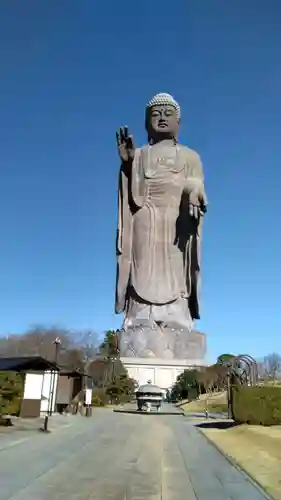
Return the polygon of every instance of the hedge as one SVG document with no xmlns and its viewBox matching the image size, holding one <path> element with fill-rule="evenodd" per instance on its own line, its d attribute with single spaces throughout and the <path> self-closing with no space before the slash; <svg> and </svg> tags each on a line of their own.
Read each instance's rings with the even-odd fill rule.
<svg viewBox="0 0 281 500">
<path fill-rule="evenodd" d="M 23 379 L 19 374 L 11 372 L 0 372 L 0 417 L 6 414 L 14 415 L 18 415 L 20 410 L 21 400 L 23 392 Z"/>
<path fill-rule="evenodd" d="M 281 425 L 281 388 L 272 386 L 234 386 L 232 393 L 232 408 L 234 420 L 238 423 L 245 423 L 255 425 L 271 426 L 273 425 Z"/>
<path fill-rule="evenodd" d="M 189 388 L 187 392 L 188 396 L 188 400 L 189 402 L 197 400 L 199 395 L 199 391 L 197 386 L 195 387 L 193 387 Z"/>
<path fill-rule="evenodd" d="M 108 401 L 109 399 L 106 393 L 106 390 L 104 389 L 96 389 L 92 394 L 92 406 L 104 406 L 108 404 Z"/>
</svg>

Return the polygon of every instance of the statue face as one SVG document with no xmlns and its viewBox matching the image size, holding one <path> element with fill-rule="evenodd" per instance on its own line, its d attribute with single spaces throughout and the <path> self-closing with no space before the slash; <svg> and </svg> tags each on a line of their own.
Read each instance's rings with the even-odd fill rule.
<svg viewBox="0 0 281 500">
<path fill-rule="evenodd" d="M 172 137 L 176 137 L 179 125 L 179 122 L 176 110 L 173 106 L 167 105 L 158 105 L 152 107 L 149 114 L 149 129 L 151 137 L 159 136 Z"/>
</svg>

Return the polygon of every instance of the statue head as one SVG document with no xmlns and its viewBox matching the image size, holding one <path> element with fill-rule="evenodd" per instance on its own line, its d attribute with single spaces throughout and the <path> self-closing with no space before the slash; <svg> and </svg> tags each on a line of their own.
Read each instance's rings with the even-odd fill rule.
<svg viewBox="0 0 281 500">
<path fill-rule="evenodd" d="M 180 120 L 180 106 L 170 94 L 165 93 L 161 93 L 154 96 L 149 102 L 146 107 L 146 116 L 145 123 L 148 136 L 148 140 L 151 145 L 164 139 L 174 139 L 176 143 L 177 141 L 178 132 Z"/>
</svg>

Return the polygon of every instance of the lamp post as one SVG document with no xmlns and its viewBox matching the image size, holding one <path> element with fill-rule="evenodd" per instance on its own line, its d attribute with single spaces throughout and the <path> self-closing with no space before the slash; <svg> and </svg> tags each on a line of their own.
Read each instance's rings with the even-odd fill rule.
<svg viewBox="0 0 281 500">
<path fill-rule="evenodd" d="M 54 397 L 56 378 L 56 371 L 52 369 L 50 375 L 50 381 L 48 395 L 48 407 L 47 412 L 44 418 L 44 422 L 43 431 L 46 432 L 51 432 L 48 428 L 48 424 L 49 416 L 51 416 L 53 411 Z M 55 356 L 54 361 L 56 366 L 58 362 L 59 353 L 59 349 L 61 345 L 61 341 L 59 337 L 55 337 L 57 338 L 52 342 L 55 346 Z"/>
<path fill-rule="evenodd" d="M 229 367 L 227 374 L 227 393 L 228 411 L 228 419 L 231 419 L 232 417 L 232 413 L 231 402 L 232 404 L 231 397 L 231 372 Z"/>
<path fill-rule="evenodd" d="M 91 353 L 92 349 L 91 348 L 92 343 L 91 342 L 91 333 L 89 333 L 86 348 L 84 354 L 84 363 L 82 383 L 83 390 L 84 396 L 85 416 L 90 418 L 92 410 L 92 392 L 93 386 L 92 381 L 89 376 L 89 368 L 93 360 Z"/>
</svg>

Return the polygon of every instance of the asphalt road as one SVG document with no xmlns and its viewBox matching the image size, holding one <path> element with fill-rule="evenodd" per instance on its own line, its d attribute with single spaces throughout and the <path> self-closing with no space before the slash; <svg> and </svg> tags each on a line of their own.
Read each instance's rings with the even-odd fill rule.
<svg viewBox="0 0 281 500">
<path fill-rule="evenodd" d="M 0 435 L 0 500 L 161 500 L 262 500 L 266 497 L 225 459 L 186 418 L 178 416 L 154 416 L 138 414 L 115 413 L 107 409 L 96 409 L 91 418 L 79 417 L 69 417 L 67 425 L 58 426 L 48 435 L 36 431 L 9 435 Z"/>
</svg>

